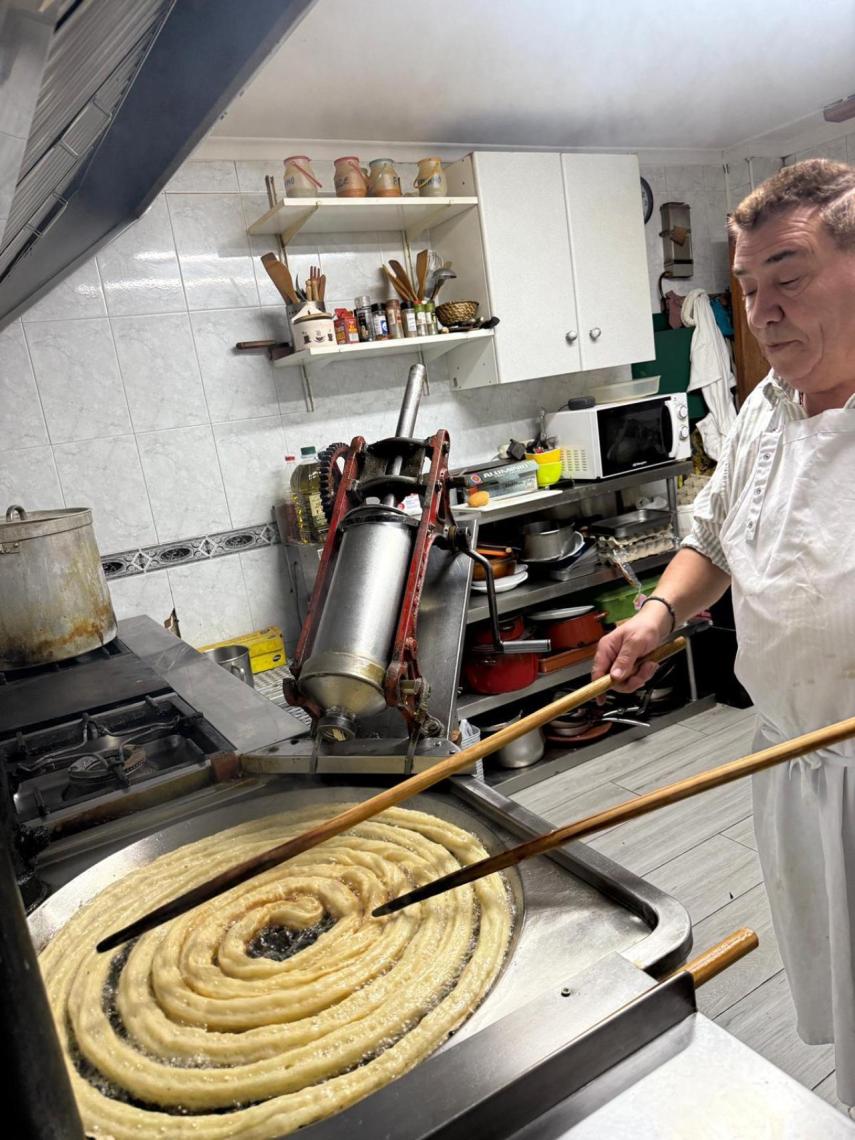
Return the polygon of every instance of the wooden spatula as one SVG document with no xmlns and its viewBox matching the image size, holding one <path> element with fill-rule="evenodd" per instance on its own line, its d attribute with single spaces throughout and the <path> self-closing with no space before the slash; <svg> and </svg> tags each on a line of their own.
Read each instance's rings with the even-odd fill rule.
<svg viewBox="0 0 855 1140">
<path fill-rule="evenodd" d="M 274 253 L 269 252 L 262 255 L 261 260 L 268 274 L 281 296 L 286 302 L 295 304 L 299 302 L 288 267 L 282 263 Z"/>
<path fill-rule="evenodd" d="M 425 283 L 428 266 L 429 253 L 428 249 L 424 249 L 418 253 L 416 265 L 417 289 L 418 299 L 420 303 L 423 299 L 425 294 Z"/>
</svg>

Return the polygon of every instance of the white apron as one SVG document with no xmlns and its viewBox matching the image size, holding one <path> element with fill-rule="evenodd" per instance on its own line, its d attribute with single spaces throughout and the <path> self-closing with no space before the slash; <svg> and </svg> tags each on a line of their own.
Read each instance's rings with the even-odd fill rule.
<svg viewBox="0 0 855 1140">
<path fill-rule="evenodd" d="M 739 643 L 736 671 L 760 713 L 757 748 L 855 715 L 855 410 L 834 409 L 762 434 L 758 440 L 753 475 L 728 515 L 720 537 L 732 574 L 734 610 Z M 776 767 L 753 778 L 754 824 L 774 925 L 797 1012 L 799 1034 L 808 1044 L 835 1043 L 838 1095 L 845 1104 L 855 1105 L 855 743 L 851 741 Z"/>
</svg>

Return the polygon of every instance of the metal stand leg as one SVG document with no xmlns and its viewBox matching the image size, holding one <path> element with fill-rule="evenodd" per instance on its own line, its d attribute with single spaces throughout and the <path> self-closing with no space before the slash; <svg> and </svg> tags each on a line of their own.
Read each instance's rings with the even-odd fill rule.
<svg viewBox="0 0 855 1140">
<path fill-rule="evenodd" d="M 698 699 L 698 692 L 696 676 L 694 665 L 692 641 L 691 638 L 687 638 L 687 642 L 685 651 L 688 675 L 690 700 L 694 701 Z"/>
</svg>

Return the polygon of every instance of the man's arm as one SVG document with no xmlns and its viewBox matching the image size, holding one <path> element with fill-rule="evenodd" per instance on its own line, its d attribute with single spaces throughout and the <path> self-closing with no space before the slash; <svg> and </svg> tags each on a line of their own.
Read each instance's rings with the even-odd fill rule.
<svg viewBox="0 0 855 1140">
<path fill-rule="evenodd" d="M 667 637 L 671 627 L 671 616 L 666 606 L 651 600 L 632 618 L 600 640 L 594 661 L 592 675 L 595 680 L 609 672 L 618 683 L 615 687 L 620 691 L 633 692 L 651 679 L 657 668 L 656 663 L 648 663 L 637 668 L 637 662 L 652 651 Z M 730 585 L 730 576 L 697 550 L 686 547 L 678 552 L 665 571 L 653 593 L 669 602 L 675 613 L 678 626 L 719 599 Z"/>
</svg>

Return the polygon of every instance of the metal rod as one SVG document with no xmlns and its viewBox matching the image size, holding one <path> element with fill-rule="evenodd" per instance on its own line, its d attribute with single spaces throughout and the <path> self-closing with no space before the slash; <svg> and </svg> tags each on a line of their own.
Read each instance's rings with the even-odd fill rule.
<svg viewBox="0 0 855 1140">
<path fill-rule="evenodd" d="M 422 394 L 422 390 L 426 375 L 425 364 L 415 363 L 410 367 L 394 436 L 409 438 L 413 436 L 417 416 Z M 396 456 L 392 461 L 387 473 L 392 476 L 400 475 L 404 461 L 402 456 Z M 383 505 L 387 507 L 396 507 L 397 497 L 394 493 L 388 493 L 383 500 Z"/>
<path fill-rule="evenodd" d="M 426 369 L 423 363 L 414 363 L 410 368 L 395 433 L 397 437 L 413 437 L 417 415 L 422 394 L 422 390 L 426 375 Z"/>
</svg>

